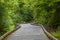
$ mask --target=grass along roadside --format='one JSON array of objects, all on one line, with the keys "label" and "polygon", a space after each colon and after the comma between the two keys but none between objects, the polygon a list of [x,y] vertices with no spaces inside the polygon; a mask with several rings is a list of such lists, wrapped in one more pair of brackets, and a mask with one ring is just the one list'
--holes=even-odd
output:
[{"label": "grass along roadside", "polygon": [[52,35],[60,40],[60,27],[58,27],[56,31],[57,32],[53,32],[51,33]]},{"label": "grass along roadside", "polygon": [[59,39],[60,40],[60,27],[57,28],[55,32],[54,29],[46,27],[45,27],[48,32],[53,36]]}]

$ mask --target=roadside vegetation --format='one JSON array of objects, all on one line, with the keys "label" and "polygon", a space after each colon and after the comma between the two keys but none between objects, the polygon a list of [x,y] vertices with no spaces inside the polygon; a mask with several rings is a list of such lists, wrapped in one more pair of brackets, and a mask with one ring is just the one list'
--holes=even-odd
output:
[{"label": "roadside vegetation", "polygon": [[[59,35],[60,31],[60,0],[0,0],[0,36],[7,32],[7,31],[11,30],[15,28],[15,24],[18,23],[25,23],[29,22],[27,23],[31,22],[35,22],[41,24],[43,24],[48,31],[54,36],[58,38],[60,38],[60,33]],[[50,30],[49,31],[49,29],[50,29]]]}]

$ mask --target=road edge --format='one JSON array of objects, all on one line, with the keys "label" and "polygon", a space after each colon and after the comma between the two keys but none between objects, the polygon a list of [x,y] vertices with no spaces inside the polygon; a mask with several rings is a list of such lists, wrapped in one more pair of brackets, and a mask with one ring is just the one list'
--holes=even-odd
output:
[{"label": "road edge", "polygon": [[0,40],[4,40],[7,36],[11,34],[17,30],[22,26],[18,25],[17,27],[12,30],[10,30],[10,31],[5,33],[5,34],[0,37]]},{"label": "road edge", "polygon": [[34,25],[41,26],[41,27],[46,35],[47,35],[50,40],[59,40],[53,36],[46,30],[42,24],[38,24],[32,23],[32,25]]}]

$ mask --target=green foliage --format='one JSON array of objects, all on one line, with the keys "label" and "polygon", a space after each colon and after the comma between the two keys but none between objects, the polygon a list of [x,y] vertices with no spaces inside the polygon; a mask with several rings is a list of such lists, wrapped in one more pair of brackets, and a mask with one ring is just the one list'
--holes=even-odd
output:
[{"label": "green foliage", "polygon": [[45,25],[46,25],[54,29],[55,30],[59,29],[57,28],[60,27],[60,0],[1,0],[0,3],[0,31],[1,33],[0,34],[2,34],[10,30],[14,29],[16,23],[20,23],[33,22],[39,23]]},{"label": "green foliage", "polygon": [[52,33],[52,34],[54,37],[59,38],[60,37],[60,33]]},{"label": "green foliage", "polygon": [[5,0],[1,0],[0,3],[1,3],[0,6],[1,4],[0,8],[1,12],[0,13],[1,14],[0,17],[0,31],[1,29],[0,33],[1,35],[8,31],[13,29],[14,27],[14,23],[12,19],[11,18],[12,12],[13,14],[13,9],[15,9],[13,6],[15,5],[9,4],[12,2],[8,0],[9,1]]}]

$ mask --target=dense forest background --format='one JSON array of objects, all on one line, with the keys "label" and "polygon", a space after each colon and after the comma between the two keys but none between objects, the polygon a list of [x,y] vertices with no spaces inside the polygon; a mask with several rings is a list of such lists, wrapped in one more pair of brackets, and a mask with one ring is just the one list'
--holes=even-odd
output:
[{"label": "dense forest background", "polygon": [[37,23],[42,24],[48,28],[50,29],[50,28],[54,30],[54,32],[52,32],[52,36],[53,35],[56,37],[60,37],[60,33],[59,35],[60,31],[60,0],[0,0],[0,36],[6,32],[15,28],[15,24],[18,23],[28,23],[33,22]]}]

